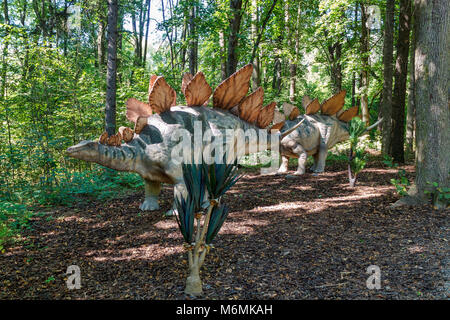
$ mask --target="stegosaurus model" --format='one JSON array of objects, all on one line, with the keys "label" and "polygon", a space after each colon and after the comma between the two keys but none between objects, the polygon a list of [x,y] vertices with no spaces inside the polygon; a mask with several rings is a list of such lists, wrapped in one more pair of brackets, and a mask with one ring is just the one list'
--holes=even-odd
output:
[{"label": "stegosaurus model", "polygon": [[[175,184],[174,191],[175,197],[186,192],[180,163],[172,160],[172,149],[180,142],[175,138],[178,129],[185,129],[193,136],[197,120],[202,123],[201,130],[210,129],[216,135],[226,135],[225,130],[230,129],[236,130],[259,129],[266,129],[274,118],[275,102],[263,107],[263,90],[260,88],[246,97],[253,66],[250,64],[243,67],[221,83],[213,92],[213,108],[206,107],[212,92],[202,72],[198,72],[195,76],[184,74],[181,88],[186,100],[186,106],[176,106],[176,93],[167,83],[163,77],[152,76],[150,80],[149,93],[149,103],[144,103],[132,98],[127,101],[127,119],[135,123],[134,130],[122,126],[117,134],[110,136],[105,132],[100,136],[99,141],[84,141],[67,149],[69,156],[87,161],[94,162],[113,169],[138,173],[145,180],[145,200],[139,208],[143,210],[155,210],[159,208],[158,199],[162,183]],[[270,128],[270,134],[276,134],[280,140],[296,128],[294,127],[280,135],[277,130],[284,125],[284,121],[279,121]],[[245,154],[249,153],[249,139],[245,139]]]},{"label": "stegosaurus model", "polygon": [[[162,183],[174,184],[174,196],[184,195],[186,192],[180,163],[172,159],[172,152],[181,140],[176,138],[178,129],[185,129],[193,139],[195,128],[199,120],[202,124],[201,131],[210,129],[214,136],[226,136],[226,130],[266,129],[272,123],[268,134],[276,134],[280,142],[280,149],[283,159],[283,163],[279,171],[287,171],[287,161],[289,157],[300,157],[298,174],[303,173],[307,154],[314,155],[316,160],[315,172],[323,171],[326,155],[326,150],[336,143],[349,137],[346,123],[356,114],[355,107],[344,112],[337,111],[343,107],[344,91],[326,101],[321,107],[316,99],[307,105],[305,115],[299,115],[299,109],[294,107],[289,114],[289,120],[285,121],[285,117],[275,110],[277,104],[271,103],[263,108],[263,89],[259,88],[247,96],[253,66],[248,64],[223,81],[213,93],[202,72],[198,72],[195,76],[184,74],[181,89],[186,99],[186,106],[176,106],[176,93],[161,76],[151,76],[149,88],[149,102],[145,103],[132,98],[127,101],[127,119],[135,124],[134,129],[121,127],[116,135],[109,136],[105,131],[97,141],[84,141],[67,149],[68,156],[96,163],[116,170],[134,172],[138,173],[145,182],[145,200],[140,206],[141,210],[159,210],[158,198]],[[249,144],[256,142],[246,138],[243,153],[247,154],[256,148],[250,148]],[[207,107],[211,94],[213,94],[213,108]],[[258,149],[260,145],[257,140],[257,151],[264,151]],[[321,115],[314,114],[321,109]]]},{"label": "stegosaurus model", "polygon": [[[320,104],[317,99],[312,100],[305,95],[303,103],[306,111],[304,115],[299,115],[299,109],[294,106],[288,104],[284,104],[285,114],[289,114],[289,120],[285,122],[281,128],[281,132],[288,130],[300,123],[300,126],[281,140],[281,148],[282,162],[278,172],[283,173],[288,170],[288,162],[290,157],[298,158],[298,166],[297,170],[294,174],[299,175],[304,174],[307,157],[309,155],[313,156],[314,160],[312,171],[316,173],[323,172],[328,150],[338,143],[349,139],[348,122],[359,113],[357,105],[343,112],[342,107],[344,106],[346,90],[342,90],[337,94]],[[318,113],[320,109],[321,114]]]}]

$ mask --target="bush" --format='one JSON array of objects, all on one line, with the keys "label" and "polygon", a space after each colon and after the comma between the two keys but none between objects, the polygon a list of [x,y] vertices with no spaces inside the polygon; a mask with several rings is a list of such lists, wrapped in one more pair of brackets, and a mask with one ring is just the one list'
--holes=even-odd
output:
[{"label": "bush", "polygon": [[0,204],[0,252],[3,252],[4,248],[4,244],[10,242],[21,230],[25,228],[29,228],[29,220],[33,213],[27,210],[26,206],[5,201],[1,201]]},{"label": "bush", "polygon": [[31,200],[31,204],[48,205],[69,205],[91,199],[106,199],[111,198],[116,195],[120,190],[135,189],[143,186],[143,182],[139,175],[126,172],[119,172],[97,166],[92,170],[88,170],[80,172],[70,172],[66,170],[58,171],[55,175],[52,184],[41,183],[36,185],[24,187],[23,193],[27,194]]}]

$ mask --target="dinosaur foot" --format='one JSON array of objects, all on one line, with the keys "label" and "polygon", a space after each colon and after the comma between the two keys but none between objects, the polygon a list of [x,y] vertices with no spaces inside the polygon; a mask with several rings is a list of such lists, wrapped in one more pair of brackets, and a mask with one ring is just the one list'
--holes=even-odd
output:
[{"label": "dinosaur foot", "polygon": [[175,215],[176,214],[176,210],[174,209],[169,209],[169,210],[165,212],[163,216],[166,217],[171,217]]},{"label": "dinosaur foot", "polygon": [[304,175],[304,172],[295,171],[293,174],[290,174],[286,175],[286,178],[290,179],[294,179],[299,177],[300,176]]},{"label": "dinosaur foot", "polygon": [[323,170],[321,171],[313,171],[312,175],[315,176],[319,176],[319,174],[325,172]]},{"label": "dinosaur foot", "polygon": [[160,208],[157,200],[153,199],[147,199],[139,206],[140,210],[145,211],[152,211],[157,210]]}]

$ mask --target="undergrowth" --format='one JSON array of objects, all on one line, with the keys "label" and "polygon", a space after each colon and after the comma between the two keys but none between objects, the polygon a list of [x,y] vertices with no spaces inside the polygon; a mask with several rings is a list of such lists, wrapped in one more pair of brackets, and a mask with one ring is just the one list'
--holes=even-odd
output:
[{"label": "undergrowth", "polygon": [[71,206],[75,204],[90,201],[97,199],[103,200],[112,198],[127,192],[132,189],[138,189],[143,187],[143,180],[136,174],[116,171],[98,166],[94,166],[93,170],[88,170],[80,172],[70,172],[66,170],[56,171],[54,175],[50,181],[34,183],[27,183],[23,182],[12,187],[0,189],[0,252],[4,250],[5,244],[15,241],[18,237],[23,229],[30,228],[30,220],[32,216],[41,210],[53,206]]}]

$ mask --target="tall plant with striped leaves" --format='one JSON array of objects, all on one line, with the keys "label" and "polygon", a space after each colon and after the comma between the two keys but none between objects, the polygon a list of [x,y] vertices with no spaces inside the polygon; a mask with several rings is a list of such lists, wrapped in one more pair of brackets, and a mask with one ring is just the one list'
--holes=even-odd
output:
[{"label": "tall plant with striped leaves", "polygon": [[221,203],[222,196],[235,184],[240,177],[236,163],[226,163],[226,155],[222,164],[215,163],[208,165],[203,160],[201,164],[182,164],[183,176],[187,190],[187,195],[183,197],[175,199],[175,204],[178,212],[176,216],[177,222],[185,242],[185,248],[188,254],[189,271],[189,275],[186,280],[185,294],[197,296],[202,294],[202,282],[200,276],[200,269],[204,262],[206,255],[212,247],[212,242],[220,230],[224,222],[228,215],[228,208],[225,204]]},{"label": "tall plant with striped leaves", "polygon": [[383,117],[371,126],[366,126],[366,123],[358,117],[354,117],[349,123],[350,148],[348,158],[348,174],[350,187],[355,187],[358,173],[362,171],[366,164],[367,159],[367,155],[364,149],[358,146],[360,139],[365,133],[371,130],[377,126],[383,119]]}]

